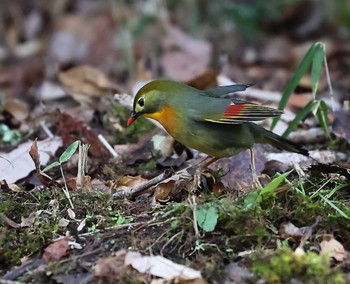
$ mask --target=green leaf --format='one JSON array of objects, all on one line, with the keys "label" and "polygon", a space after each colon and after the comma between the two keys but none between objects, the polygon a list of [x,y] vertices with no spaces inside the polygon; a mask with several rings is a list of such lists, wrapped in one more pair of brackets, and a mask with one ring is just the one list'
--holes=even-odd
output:
[{"label": "green leaf", "polygon": [[75,141],[69,146],[67,148],[61,155],[59,159],[59,163],[61,164],[69,160],[75,152],[77,149],[80,143],[80,141]]},{"label": "green leaf", "polygon": [[244,204],[246,208],[248,208],[252,207],[252,206],[256,201],[259,195],[259,192],[257,191],[252,191],[245,197],[244,202]]},{"label": "green leaf", "polygon": [[200,208],[195,211],[196,216],[199,227],[203,229],[206,232],[210,232],[214,231],[215,228],[218,220],[218,211],[216,207],[210,204],[208,204]]},{"label": "green leaf", "polygon": [[275,190],[286,178],[293,170],[292,169],[291,171],[284,173],[278,176],[268,183],[259,193],[258,198],[257,196],[256,202],[261,202],[263,197],[264,196],[268,194],[274,193]]},{"label": "green leaf", "polygon": [[330,206],[335,210],[343,217],[347,219],[350,219],[348,215],[338,207],[330,200],[326,198],[320,194],[319,196]]},{"label": "green leaf", "polygon": [[312,112],[316,111],[319,106],[320,102],[321,101],[315,100],[311,101],[304,107],[304,108],[299,111],[293,120],[289,123],[288,127],[282,135],[282,137],[287,137],[293,130],[297,128],[298,124],[311,112]]},{"label": "green leaf", "polygon": [[325,54],[325,47],[323,43],[319,42],[317,42],[316,44],[315,42],[315,47],[312,64],[311,75],[311,82],[312,92],[314,97],[314,99],[317,92],[320,77],[324,60]]},{"label": "green leaf", "polygon": [[43,172],[47,171],[51,169],[60,165],[61,164],[57,161],[55,162],[54,162],[45,167],[42,171]]},{"label": "green leaf", "polygon": [[[288,82],[283,93],[281,100],[279,104],[278,109],[283,110],[287,104],[289,98],[297,86],[298,86],[299,82],[304,75],[308,70],[313,60],[316,47],[318,43],[314,43],[309,49],[297,67],[292,77]],[[279,119],[279,117],[273,119],[271,126],[271,131],[275,127]]]},{"label": "green leaf", "polygon": [[324,101],[320,101],[319,107],[317,108],[316,112],[316,116],[320,125],[322,128],[326,136],[330,139],[331,137],[329,130],[329,124],[330,124],[328,116],[328,107]]}]

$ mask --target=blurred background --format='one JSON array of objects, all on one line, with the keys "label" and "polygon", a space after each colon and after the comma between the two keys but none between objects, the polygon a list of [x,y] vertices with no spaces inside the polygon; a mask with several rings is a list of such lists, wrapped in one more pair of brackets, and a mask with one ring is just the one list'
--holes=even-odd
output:
[{"label": "blurred background", "polygon": [[[123,130],[128,111],[116,113],[115,106],[101,101],[103,97],[111,101],[114,93],[132,94],[146,81],[154,78],[165,77],[186,82],[200,88],[210,87],[223,82],[217,82],[218,75],[235,82],[244,83],[254,82],[259,89],[281,92],[310,45],[316,41],[324,41],[332,81],[346,96],[350,87],[350,2],[346,0],[329,1],[323,0],[283,0],[207,1],[201,0],[173,1],[148,0],[139,1],[105,0],[101,1],[85,0],[68,1],[26,0],[0,1],[0,133],[4,138],[8,134],[12,139],[3,139],[0,148],[10,141],[12,145],[24,138],[14,139],[26,133],[27,137],[40,136],[32,125],[46,113],[52,121],[54,109],[60,109],[87,122],[93,122],[95,128],[106,122],[106,116],[100,115],[110,110],[111,116],[107,120],[113,124],[112,130]],[[310,92],[311,86],[310,79],[306,75],[297,87],[297,92]],[[115,143],[128,142],[130,138],[111,139]],[[321,92],[328,86],[323,78],[320,84]],[[111,133],[105,123],[103,129]],[[131,105],[130,99],[123,105]],[[20,132],[8,131],[19,128]]]},{"label": "blurred background", "polygon": [[[294,68],[310,41],[321,40],[326,41],[330,64],[339,64],[341,68],[349,67],[349,61],[350,11],[350,2],[346,0],[329,1],[285,0],[206,1],[202,0],[176,1],[171,0],[165,1],[155,0],[133,1],[110,0],[96,1],[91,0],[63,1],[30,0],[26,1],[12,0],[0,2],[0,88],[8,95],[35,95],[35,89],[46,80],[55,80],[58,72],[82,64],[86,64],[96,67],[109,76],[113,82],[124,84],[136,80],[138,76],[146,76],[142,71],[150,71],[152,77],[165,76],[187,81],[204,72],[210,67],[224,72],[235,81],[254,81],[273,89],[280,89],[289,75],[280,74]],[[338,79],[338,68],[331,68],[334,79]],[[341,78],[344,82],[349,88],[349,79]]]}]

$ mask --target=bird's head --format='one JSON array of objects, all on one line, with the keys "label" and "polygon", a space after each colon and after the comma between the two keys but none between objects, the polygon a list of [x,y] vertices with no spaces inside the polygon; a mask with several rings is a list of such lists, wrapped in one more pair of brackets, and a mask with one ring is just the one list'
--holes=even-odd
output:
[{"label": "bird's head", "polygon": [[161,112],[164,105],[168,96],[172,94],[173,84],[177,83],[172,81],[166,80],[156,80],[148,83],[141,88],[136,95],[134,99],[133,106],[133,110],[127,122],[127,126],[131,125],[138,117],[144,115],[150,117],[152,117],[153,114]]}]

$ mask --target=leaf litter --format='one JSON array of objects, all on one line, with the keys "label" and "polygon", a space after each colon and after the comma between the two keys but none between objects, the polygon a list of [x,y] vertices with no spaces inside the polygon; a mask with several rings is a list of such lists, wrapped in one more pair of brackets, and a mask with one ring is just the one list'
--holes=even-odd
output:
[{"label": "leaf litter", "polygon": [[[302,58],[311,43],[294,43],[285,35],[260,35],[260,49],[247,45],[238,32],[241,23],[231,23],[224,17],[232,8],[210,3],[200,12],[206,14],[221,12],[213,18],[225,21],[225,28],[219,29],[206,22],[202,26],[193,21],[188,29],[179,9],[185,9],[179,4],[168,7],[159,4],[155,13],[147,14],[151,3],[127,4],[91,4],[83,0],[75,7],[48,5],[45,11],[38,6],[33,7],[34,14],[22,10],[19,1],[12,4],[21,17],[12,19],[15,24],[4,30],[6,43],[15,50],[0,69],[1,98],[5,98],[0,115],[1,146],[0,243],[1,280],[43,283],[54,281],[68,283],[94,282],[99,283],[163,283],[167,281],[192,283],[217,283],[224,278],[227,283],[282,282],[288,280],[344,283],[349,263],[347,241],[350,237],[348,201],[349,140],[345,109],[349,84],[345,56],[348,43],[330,38],[326,43],[332,79],[345,86],[335,87],[333,102],[329,98],[325,73],[317,86],[328,108],[337,110],[329,116],[333,139],[329,140],[315,117],[307,116],[299,124],[302,131],[293,132],[292,140],[307,146],[320,163],[307,168],[309,162],[285,153],[272,153],[269,148],[256,146],[257,171],[265,173],[263,190],[252,191],[250,174],[247,153],[219,161],[209,171],[196,176],[196,168],[204,156],[169,139],[142,120],[126,130],[125,125],[135,90],[152,78],[168,76],[202,89],[235,82],[258,82],[255,86],[236,96],[277,107],[287,80],[292,76],[297,62]],[[274,130],[282,134],[300,109],[306,106],[315,87],[315,73],[303,77],[291,95],[283,119]],[[77,171],[78,154],[59,162],[67,147],[76,141],[91,144],[84,172]],[[98,135],[103,135],[119,155],[114,159],[99,140]],[[46,173],[47,179],[34,182],[44,165],[55,165]],[[39,19],[36,27],[24,25],[21,19],[31,22],[33,16]],[[282,17],[277,25],[286,28],[286,13],[276,13]],[[302,38],[307,36],[295,27],[292,32]],[[304,9],[300,7],[289,10],[291,16]],[[119,93],[116,100],[111,99],[113,91]],[[219,61],[222,69],[212,69]],[[185,10],[192,11],[197,8],[187,6]],[[72,96],[76,103],[67,103]],[[38,143],[27,142],[28,138]]]}]

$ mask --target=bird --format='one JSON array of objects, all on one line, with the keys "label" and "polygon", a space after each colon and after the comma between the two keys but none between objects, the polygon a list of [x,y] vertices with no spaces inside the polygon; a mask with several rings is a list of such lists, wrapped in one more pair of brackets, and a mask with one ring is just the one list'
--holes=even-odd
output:
[{"label": "bird", "polygon": [[253,148],[255,143],[270,144],[276,148],[300,154],[309,157],[309,152],[301,146],[266,129],[253,122],[280,116],[284,111],[240,99],[223,97],[228,94],[246,90],[252,84],[237,84],[202,90],[193,87],[176,81],[164,79],[157,79],[145,84],[137,93],[133,102],[133,110],[127,122],[128,127],[138,118],[143,117],[150,118],[159,122],[169,134],[176,140],[187,147],[195,149],[206,154],[212,158],[201,168],[205,168],[220,158],[232,156],[249,149],[251,158],[250,162],[253,179],[253,183],[260,187],[260,183],[256,174]]}]

